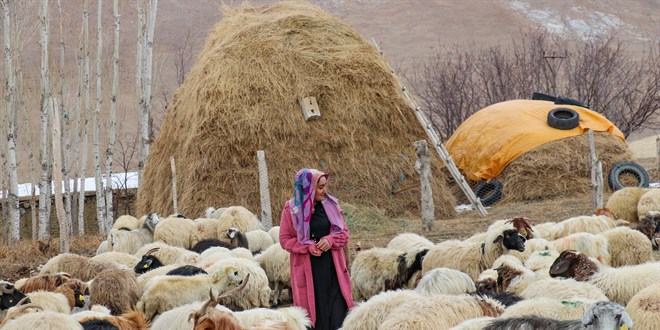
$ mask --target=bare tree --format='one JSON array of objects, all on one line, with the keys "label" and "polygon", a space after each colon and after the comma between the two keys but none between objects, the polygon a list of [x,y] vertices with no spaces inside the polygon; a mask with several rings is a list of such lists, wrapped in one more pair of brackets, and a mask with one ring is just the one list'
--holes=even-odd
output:
[{"label": "bare tree", "polygon": [[11,24],[12,20],[11,16],[15,13],[10,12],[9,7],[8,0],[2,0],[3,18],[3,32],[6,80],[6,93],[5,97],[7,113],[6,117],[7,155],[7,165],[9,180],[9,188],[8,203],[4,206],[8,208],[8,218],[3,218],[7,221],[11,223],[8,243],[12,244],[16,242],[20,239],[20,217],[18,189],[18,178],[16,154],[16,123],[17,119],[14,99],[15,81],[15,74],[13,66],[13,45],[11,33],[12,29]]},{"label": "bare tree", "polygon": [[100,138],[99,134],[100,128],[100,123],[99,116],[101,111],[102,101],[102,67],[101,62],[103,49],[102,34],[102,0],[97,0],[97,43],[96,66],[96,105],[93,118],[93,139],[94,161],[95,176],[96,196],[96,211],[99,229],[99,234],[106,235],[106,227],[105,218],[106,214],[105,205],[105,199],[101,174],[100,151]]},{"label": "bare tree", "polygon": [[82,128],[82,140],[80,144],[80,148],[82,152],[80,163],[80,190],[78,198],[78,205],[79,209],[78,214],[78,232],[80,236],[83,236],[85,232],[84,225],[84,216],[85,184],[87,165],[88,141],[88,117],[91,111],[90,80],[89,46],[89,28],[88,24],[89,10],[89,0],[83,0],[83,29],[84,39],[83,43],[84,55],[84,90],[85,98],[83,114],[81,117],[85,119]]},{"label": "bare tree", "polygon": [[119,52],[120,20],[118,0],[114,0],[113,6],[114,28],[114,41],[113,64],[113,74],[112,91],[110,109],[110,125],[108,135],[108,145],[106,151],[106,185],[105,189],[106,207],[106,231],[111,230],[113,219],[113,188],[112,175],[113,159],[116,137],[116,102],[119,83]]},{"label": "bare tree", "polygon": [[124,208],[122,214],[131,214],[130,202],[133,196],[132,190],[128,187],[128,173],[134,166],[135,159],[138,143],[138,138],[134,135],[125,135],[124,137],[117,140],[118,147],[117,154],[118,158],[117,160],[123,172],[123,178],[116,183],[119,187],[118,192],[119,196],[119,200],[124,202]]},{"label": "bare tree", "polygon": [[[83,22],[79,37],[78,50],[76,56],[78,75],[75,112],[75,122],[76,124],[73,145],[73,164],[79,164],[80,147],[81,143],[83,130],[81,123],[82,118],[84,121],[82,110],[84,83],[84,73],[83,69],[84,55],[84,49],[83,40],[85,31]],[[79,180],[81,168],[80,166],[71,166],[74,172],[73,175],[72,204],[72,211],[77,209],[79,194]],[[72,230],[77,233],[79,232],[78,213],[72,212]],[[84,21],[85,14],[83,11],[83,19]]]},{"label": "bare tree", "polygon": [[147,8],[146,27],[146,32],[144,35],[142,74],[143,78],[141,79],[143,90],[140,102],[140,140],[138,156],[138,171],[140,179],[142,171],[146,165],[147,155],[148,157],[152,136],[150,127],[151,120],[150,115],[152,100],[152,77],[153,55],[153,44],[157,11],[158,0],[149,0]]},{"label": "bare tree", "polygon": [[148,119],[143,117],[144,91],[144,66],[146,30],[146,22],[144,10],[145,0],[136,0],[137,14],[137,37],[136,70],[136,94],[138,102],[138,136],[140,140],[138,144],[138,176],[140,181],[144,164],[140,156],[145,148],[142,138],[142,132],[147,132]]},{"label": "bare tree", "polygon": [[70,240],[69,239],[71,223],[67,219],[62,198],[62,170],[61,166],[62,162],[62,154],[60,149],[62,141],[62,135],[60,131],[59,111],[54,99],[50,98],[50,105],[49,109],[51,118],[53,118],[52,142],[53,144],[53,173],[55,190],[54,191],[54,203],[56,207],[56,211],[59,227],[60,249],[59,253],[68,253]]},{"label": "bare tree", "polygon": [[48,107],[48,101],[50,97],[48,58],[49,13],[48,0],[42,0],[40,16],[41,28],[40,40],[41,48],[41,105],[40,128],[40,136],[41,152],[40,156],[41,168],[39,201],[39,240],[46,240],[51,235],[48,231],[48,226],[50,219],[50,215],[48,211],[50,202],[47,196],[50,189],[49,170],[51,165],[49,155]]},{"label": "bare tree", "polygon": [[[71,229],[72,218],[71,211],[70,162],[71,134],[70,126],[71,122],[69,113],[65,108],[64,94],[65,76],[65,44],[64,40],[65,36],[64,29],[64,22],[62,11],[61,0],[58,0],[59,25],[60,41],[60,64],[59,113],[62,114],[64,122],[62,124],[59,131],[62,135],[60,138],[64,140],[64,150],[62,150],[62,171],[64,191],[64,204],[66,221],[69,225],[68,229]],[[55,158],[61,156],[54,154]],[[72,231],[67,234],[71,235]]]}]

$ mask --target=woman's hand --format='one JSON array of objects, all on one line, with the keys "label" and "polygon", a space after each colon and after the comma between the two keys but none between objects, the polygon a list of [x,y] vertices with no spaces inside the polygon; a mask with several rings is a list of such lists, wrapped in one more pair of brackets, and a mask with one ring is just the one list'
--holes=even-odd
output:
[{"label": "woman's hand", "polygon": [[321,238],[321,239],[316,245],[317,249],[324,252],[330,249],[331,248],[331,244],[329,242],[326,238]]},{"label": "woman's hand", "polygon": [[317,257],[321,256],[321,255],[323,251],[321,251],[321,250],[317,248],[315,249],[311,252],[309,253],[312,254],[312,255]]}]

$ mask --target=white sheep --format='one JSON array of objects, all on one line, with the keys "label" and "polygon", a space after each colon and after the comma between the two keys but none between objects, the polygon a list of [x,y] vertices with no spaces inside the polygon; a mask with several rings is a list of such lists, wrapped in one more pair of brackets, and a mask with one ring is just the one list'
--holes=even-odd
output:
[{"label": "white sheep", "polygon": [[550,240],[552,240],[553,234],[553,229],[556,224],[556,222],[546,222],[535,225],[534,228],[535,232],[537,233],[539,237],[544,238]]},{"label": "white sheep", "polygon": [[189,243],[190,247],[194,247],[198,242],[209,239],[217,239],[217,228],[219,224],[219,220],[214,218],[198,218],[193,221],[194,228],[193,229],[190,236],[190,241]]},{"label": "white sheep", "polygon": [[269,299],[271,294],[271,290],[268,284],[268,278],[264,270],[256,262],[240,258],[230,257],[219,261],[208,269],[209,274],[215,273],[229,267],[236,268],[243,274],[250,274],[250,279],[246,286],[239,292],[229,297],[225,298],[225,306],[235,306],[244,310],[257,307],[269,307]]},{"label": "white sheep", "polygon": [[386,291],[372,297],[368,300],[362,303],[357,304],[357,306],[350,310],[346,317],[342,326],[342,330],[362,330],[379,329],[379,326],[388,315],[398,306],[413,299],[425,299],[427,298],[412,290],[398,290],[394,291]]},{"label": "white sheep", "polygon": [[648,237],[641,232],[627,227],[619,227],[602,232],[597,236],[604,237],[608,243],[608,253],[610,256],[609,265],[613,267],[618,267],[628,265],[635,265],[653,261],[653,247],[651,242]]},{"label": "white sheep", "polygon": [[286,288],[291,289],[290,257],[290,253],[283,249],[280,244],[273,244],[261,254],[255,256],[254,259],[264,270],[269,280],[269,285],[273,290],[273,305],[279,305],[281,291]]},{"label": "white sheep", "polygon": [[524,264],[525,267],[535,273],[538,280],[543,279],[550,278],[549,270],[555,259],[559,256],[559,252],[554,248],[549,250],[542,250],[534,252],[527,260]]},{"label": "white sheep", "polygon": [[231,206],[226,209],[219,218],[220,223],[217,229],[217,238],[226,242],[231,242],[227,235],[229,228],[237,228],[240,232],[245,233],[249,231],[258,229],[263,230],[264,228],[256,216],[244,207],[240,206]]},{"label": "white sheep", "polygon": [[192,276],[170,276],[164,275],[155,277],[150,280],[136,307],[148,320],[152,320],[155,316],[173,308],[179,306],[196,301],[207,299],[209,295],[209,291],[214,290],[214,295],[224,292],[229,288],[237,285],[244,279],[243,275],[239,272],[238,268],[229,266],[230,267],[218,268],[213,272],[208,275],[204,274]]},{"label": "white sheep", "polygon": [[475,285],[471,278],[467,274],[453,269],[445,268],[437,268],[428,272],[422,277],[414,291],[415,291],[422,295],[429,296],[443,294],[456,295],[470,293],[476,291]]},{"label": "white sheep", "polygon": [[524,240],[515,229],[508,229],[502,232],[494,231],[488,233],[483,243],[470,242],[466,242],[455,240],[448,240],[435,245],[424,258],[422,265],[422,272],[425,273],[434,268],[445,267],[459,270],[471,276],[472,280],[476,280],[481,272],[489,267],[497,258],[508,250],[513,249],[520,251],[524,251]]},{"label": "white sheep", "polygon": [[245,233],[241,232],[238,228],[229,228],[226,236],[230,239],[231,244],[237,247],[249,249],[251,253],[257,253],[265,250],[270,246],[274,244],[274,242],[272,238],[268,232],[261,230],[253,230]]},{"label": "white sheep", "polygon": [[660,211],[660,189],[651,189],[643,194],[640,198],[637,205],[637,214],[640,219],[647,215],[651,212],[655,212]]},{"label": "white sheep", "polygon": [[556,251],[554,244],[542,238],[534,238],[532,239],[528,239],[525,243],[525,251],[520,252],[515,250],[510,250],[509,253],[510,255],[514,256],[522,262],[525,263],[531,255],[532,256],[535,252],[542,251]]},{"label": "white sheep", "polygon": [[660,283],[658,283],[641,290],[632,297],[626,306],[626,310],[633,321],[635,329],[652,329],[657,328],[660,323]]},{"label": "white sheep", "polygon": [[112,226],[112,229],[128,228],[126,229],[130,230],[134,230],[138,228],[139,228],[139,223],[138,219],[133,216],[129,215],[122,215],[115,219],[115,220]]},{"label": "white sheep", "polygon": [[273,226],[272,228],[268,230],[268,233],[271,237],[272,238],[274,243],[279,243],[280,227],[281,226]]},{"label": "white sheep", "polygon": [[606,215],[591,215],[589,216],[578,216],[563,220],[557,223],[550,229],[551,235],[548,239],[553,240],[568,236],[575,233],[584,232],[593,234],[597,234],[616,227],[617,225],[614,219]]},{"label": "white sheep", "polygon": [[77,255],[76,254],[64,253],[53,257],[43,266],[39,274],[41,275],[59,273],[69,273],[73,278],[77,278],[83,281],[90,281],[100,272],[105,269],[112,268],[126,268],[126,267],[115,262],[107,263],[102,263],[90,260],[89,258]]},{"label": "white sheep", "polygon": [[155,228],[153,235],[154,242],[163,242],[171,246],[191,249],[192,235],[195,230],[195,223],[190,219],[175,217],[167,217],[169,218],[162,219]]},{"label": "white sheep", "polygon": [[608,300],[604,293],[597,287],[589,283],[576,281],[573,279],[560,279],[551,278],[537,281],[530,285],[524,290],[520,294],[523,298],[528,299],[543,297],[549,298],[570,300],[579,298],[599,301]]},{"label": "white sheep", "polygon": [[142,292],[146,291],[146,287],[150,280],[157,276],[166,274],[170,271],[179,267],[184,266],[183,264],[173,264],[169,265],[165,265],[146,272],[140,275],[136,278],[138,285]]},{"label": "white sheep", "polygon": [[[151,326],[151,329],[165,329],[188,330],[194,330],[194,320],[190,317],[192,313],[197,311],[206,303],[202,301],[196,301],[191,303],[179,306],[169,310],[156,317]],[[221,311],[230,313],[232,311],[221,305],[218,305],[214,307]]]},{"label": "white sheep", "polygon": [[108,252],[108,240],[105,240],[101,242],[98,247],[95,254],[98,255],[102,253]]},{"label": "white sheep", "polygon": [[504,310],[504,306],[500,303],[487,297],[464,295],[441,295],[406,301],[394,308],[380,325],[378,329],[386,329],[395,330],[399,329],[422,330],[430,330],[450,328],[459,324],[466,320],[479,317],[498,317]]},{"label": "white sheep", "polygon": [[481,330],[486,326],[492,322],[495,318],[491,317],[478,317],[480,318],[475,318],[467,320],[454,327],[453,327],[448,330]]},{"label": "white sheep", "polygon": [[97,255],[89,259],[101,263],[110,263],[115,262],[119,264],[124,265],[132,270],[139,262],[141,259],[131,254],[121,252],[109,251],[110,252],[105,252]]},{"label": "white sheep", "polygon": [[551,277],[572,277],[579,281],[587,281],[592,284],[601,289],[610,300],[619,304],[625,306],[634,294],[647,287],[660,282],[660,262],[653,262],[639,265],[625,266],[617,268],[613,268],[600,265],[586,255],[576,251],[563,251],[553,264],[550,270]]},{"label": "white sheep", "polygon": [[588,306],[596,301],[583,298],[576,298],[571,300],[540,297],[537,298],[527,299],[521,301],[509,307],[502,313],[501,318],[511,318],[525,316],[534,316],[545,317],[560,320],[569,320],[581,318],[585,312]]},{"label": "white sheep", "polygon": [[280,321],[285,323],[287,330],[304,330],[308,329],[311,323],[305,310],[299,307],[294,306],[285,308],[275,309],[257,308],[233,313],[234,317],[239,321],[240,325],[247,328],[258,325],[267,321]]},{"label": "white sheep", "polygon": [[51,330],[83,330],[83,326],[75,320],[72,316],[62,313],[50,311],[43,311],[41,312],[36,312],[24,314],[3,324],[2,329],[5,330],[23,330],[28,329]]},{"label": "white sheep", "polygon": [[618,219],[622,219],[631,222],[635,222],[639,221],[638,208],[638,202],[643,195],[651,189],[646,188],[631,187],[625,187],[618,190],[613,193],[608,200],[605,207],[612,211]]},{"label": "white sheep", "polygon": [[178,247],[173,247],[161,242],[156,242],[145,245],[136,251],[135,256],[141,258],[150,251],[158,247],[158,250],[152,253],[163,265],[178,264],[187,264],[194,265],[199,261],[200,255],[194,252]]},{"label": "white sheep", "polygon": [[108,238],[108,251],[123,252],[133,254],[141,247],[154,241],[153,240],[154,231],[161,219],[155,214],[149,214],[145,216],[145,221],[143,225],[137,229],[129,231],[114,229],[111,230]]},{"label": "white sheep", "polygon": [[227,210],[227,207],[221,208],[216,209],[212,207],[208,207],[205,211],[205,217],[207,218],[216,219],[220,219],[221,215]]},{"label": "white sheep", "polygon": [[392,249],[404,252],[410,251],[414,249],[422,250],[423,249],[431,249],[434,245],[433,243],[424,237],[414,233],[401,233],[391,239],[387,246],[388,249]]},{"label": "white sheep", "polygon": [[[254,257],[252,253],[248,249],[242,248],[235,248],[231,250],[224,248],[218,248],[214,253],[208,254],[197,262],[198,267],[204,269],[208,269],[216,263],[221,260],[228,258],[239,258],[254,261]],[[225,252],[219,249],[228,250]]]},{"label": "white sheep", "polygon": [[35,291],[26,294],[32,304],[38,305],[40,307],[45,311],[49,311],[68,314],[71,312],[72,307],[70,304],[69,300],[63,293],[46,291]]},{"label": "white sheep", "polygon": [[551,241],[557,251],[575,250],[595,259],[604,264],[609,265],[610,261],[610,256],[608,250],[608,242],[605,237],[587,233],[576,233]]},{"label": "white sheep", "polygon": [[428,250],[421,250],[414,249],[408,252],[403,252],[396,250],[384,248],[374,248],[360,252],[355,259],[351,267],[351,282],[353,285],[353,297],[355,301],[366,300],[383,291],[396,289],[405,287],[414,274],[421,269],[421,260]]}]

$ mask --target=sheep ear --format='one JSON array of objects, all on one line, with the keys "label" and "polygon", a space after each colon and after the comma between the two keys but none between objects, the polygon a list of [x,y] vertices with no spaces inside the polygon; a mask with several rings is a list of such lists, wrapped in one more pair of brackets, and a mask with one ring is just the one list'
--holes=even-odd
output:
[{"label": "sheep ear", "polygon": [[504,238],[503,235],[499,235],[493,242],[493,244],[495,244],[501,242],[503,239]]},{"label": "sheep ear", "polygon": [[594,308],[588,308],[585,312],[585,313],[582,319],[582,325],[586,327],[587,326],[592,325],[594,322]]}]

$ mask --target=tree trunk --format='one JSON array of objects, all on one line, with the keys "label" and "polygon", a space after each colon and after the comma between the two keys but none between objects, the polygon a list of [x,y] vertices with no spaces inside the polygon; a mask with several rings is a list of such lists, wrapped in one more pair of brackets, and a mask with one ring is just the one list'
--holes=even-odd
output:
[{"label": "tree trunk", "polygon": [[60,248],[59,253],[69,253],[69,239],[71,223],[67,219],[62,197],[62,170],[61,165],[62,161],[61,146],[61,137],[59,115],[59,110],[54,99],[51,99],[51,118],[53,118],[52,142],[53,144],[53,176],[55,189],[54,194],[54,201],[59,227]]},{"label": "tree trunk", "polygon": [[431,184],[432,180],[430,168],[430,152],[426,140],[422,140],[414,142],[415,150],[417,155],[416,170],[420,174],[421,194],[422,226],[423,231],[427,232],[433,230],[434,222],[434,211],[435,211]]},{"label": "tree trunk", "polygon": [[272,210],[271,206],[269,189],[268,184],[268,175],[267,164],[265,158],[265,154],[263,150],[257,150],[258,167],[260,187],[261,213],[261,220],[263,227],[264,225],[265,230],[269,230],[272,226]]},{"label": "tree trunk", "polygon": [[146,165],[146,162],[149,152],[151,140],[151,136],[149,127],[151,106],[152,102],[152,75],[153,53],[153,45],[155,25],[156,21],[158,0],[149,0],[147,10],[147,30],[145,36],[144,52],[143,81],[144,86],[142,108],[141,106],[140,137],[140,149],[138,157],[138,166],[139,178],[141,178],[142,171]]},{"label": "tree trunk", "polygon": [[37,240],[38,238],[38,222],[37,218],[36,193],[36,185],[35,183],[31,183],[31,190],[30,207],[31,213],[32,235],[32,240]]},{"label": "tree trunk", "polygon": [[89,11],[89,0],[84,0],[83,5],[83,20],[84,42],[84,82],[85,104],[83,115],[80,117],[84,118],[84,123],[82,129],[82,134],[81,149],[82,153],[80,163],[80,180],[78,200],[78,232],[80,236],[83,236],[85,232],[84,223],[85,178],[86,178],[88,146],[88,120],[91,109],[90,82],[90,72],[89,27],[88,23]]},{"label": "tree trunk", "polygon": [[40,41],[41,47],[41,105],[40,128],[40,144],[41,156],[40,154],[41,169],[39,199],[39,240],[46,240],[51,235],[48,231],[49,217],[47,204],[50,204],[50,200],[46,200],[50,189],[49,175],[50,163],[48,155],[48,117],[47,102],[50,96],[48,77],[48,43],[49,23],[48,0],[42,0],[40,17],[41,25]]},{"label": "tree trunk", "polygon": [[[78,80],[75,113],[75,118],[76,124],[73,145],[73,164],[72,169],[74,169],[73,177],[72,204],[72,210],[77,210],[79,194],[79,183],[80,171],[79,160],[80,148],[82,137],[82,127],[81,123],[82,115],[82,110],[84,78],[83,64],[84,58],[84,48],[83,43],[85,21],[83,13],[83,22],[81,25],[81,34],[79,39],[77,59],[78,75]],[[78,233],[78,213],[72,212],[72,230],[76,233]]]},{"label": "tree trunk", "polygon": [[20,238],[20,215],[18,193],[18,180],[16,150],[16,120],[16,110],[14,104],[15,78],[15,74],[13,66],[13,46],[11,32],[11,17],[14,13],[10,13],[9,8],[8,0],[2,1],[3,15],[3,34],[5,59],[6,85],[6,93],[5,97],[6,103],[6,110],[7,161],[7,167],[9,179],[9,187],[8,204],[4,204],[8,209],[8,218],[3,218],[10,223],[9,239],[7,243],[12,244],[17,242]]},{"label": "tree trunk", "polygon": [[139,155],[141,155],[144,148],[142,136],[142,132],[147,130],[147,120],[143,118],[143,110],[144,99],[143,95],[144,89],[144,75],[143,71],[144,63],[145,36],[146,32],[146,23],[143,6],[144,5],[143,0],[137,0],[136,3],[138,16],[137,23],[137,42],[136,65],[136,94],[138,101],[138,132],[137,137],[138,143],[138,182],[141,182],[142,175],[142,171],[144,164],[143,160]]},{"label": "tree trunk", "polygon": [[[59,111],[63,118],[62,126],[59,127],[62,135],[64,145],[62,167],[62,171],[64,191],[64,200],[66,220],[68,224],[72,224],[71,211],[71,196],[70,175],[71,161],[70,163],[71,143],[71,120],[70,113],[66,111],[64,100],[65,66],[65,50],[64,33],[61,0],[58,0],[59,25],[60,39],[60,68]],[[72,227],[69,226],[70,231],[68,236],[72,235]]]},{"label": "tree trunk", "polygon": [[116,105],[119,82],[119,59],[120,25],[119,5],[118,0],[114,0],[113,6],[114,28],[115,26],[114,35],[113,68],[113,75],[110,110],[110,122],[108,136],[108,145],[106,151],[106,188],[105,192],[106,206],[106,231],[110,231],[114,219],[113,212],[113,188],[112,175],[113,159],[116,135],[116,123],[115,119],[116,113]]},{"label": "tree trunk", "polygon": [[102,33],[102,0],[97,0],[97,39],[96,74],[96,105],[93,120],[93,140],[95,177],[96,197],[96,210],[99,229],[99,233],[103,235],[107,234],[105,220],[106,213],[105,206],[105,199],[103,187],[103,183],[101,173],[100,150],[100,122],[99,118],[101,110],[102,100],[102,68],[101,61],[103,48]]}]

